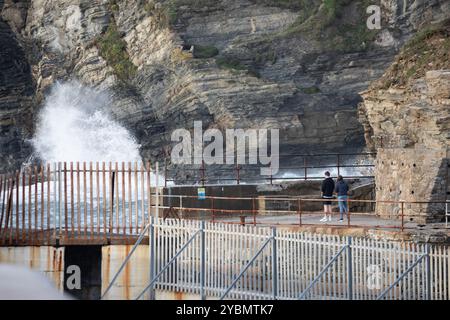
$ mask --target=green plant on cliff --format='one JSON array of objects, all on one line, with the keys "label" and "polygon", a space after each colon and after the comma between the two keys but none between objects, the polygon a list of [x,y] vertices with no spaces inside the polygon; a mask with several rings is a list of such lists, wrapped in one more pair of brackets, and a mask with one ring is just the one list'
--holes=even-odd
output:
[{"label": "green plant on cliff", "polygon": [[243,65],[238,59],[230,57],[219,57],[215,59],[218,66],[225,69],[240,70],[248,70],[247,66]]},{"label": "green plant on cliff", "polygon": [[220,57],[216,57],[216,61],[217,64],[220,68],[230,70],[236,72],[242,71],[246,71],[248,75],[259,78],[261,76],[258,71],[257,69],[252,66],[248,66],[244,64],[238,59],[234,57],[224,56]]},{"label": "green plant on cliff", "polygon": [[[350,51],[367,49],[369,43],[375,39],[377,31],[369,30],[366,25],[367,14],[366,9],[369,5],[374,4],[372,0],[336,0],[306,1],[301,1],[299,14],[295,22],[282,32],[274,35],[274,38],[281,38],[302,36],[315,40],[325,49],[340,51]],[[348,9],[355,8],[356,15],[352,14],[348,14]]]},{"label": "green plant on cliff", "polygon": [[381,79],[373,84],[372,88],[386,89],[390,87],[396,87],[405,85],[412,80],[424,77],[427,71],[442,69],[450,69],[450,18],[442,22],[426,27],[417,33],[402,49],[395,62],[387,71]]},{"label": "green plant on cliff", "polygon": [[153,16],[157,22],[160,28],[165,28],[169,27],[176,21],[177,13],[177,8],[174,4],[174,0],[169,0],[163,3],[157,3],[151,0],[144,0],[144,3],[140,5],[144,11],[149,15]]},{"label": "green plant on cliff", "polygon": [[321,92],[321,91],[318,87],[314,86],[310,87],[307,87],[299,89],[304,93],[307,94],[316,94]]},{"label": "green plant on cliff", "polygon": [[204,46],[200,45],[194,45],[194,58],[202,59],[215,57],[216,56],[218,55],[219,51],[216,47],[212,46],[207,46],[209,45]]},{"label": "green plant on cliff", "polygon": [[122,38],[120,34],[114,21],[112,21],[108,27],[106,31],[97,41],[98,46],[100,55],[107,61],[108,65],[112,67],[116,76],[120,79],[124,81],[128,80],[135,75],[137,68],[134,64],[130,61],[129,56],[126,50],[126,42]]},{"label": "green plant on cliff", "polygon": [[119,10],[119,5],[117,4],[117,0],[109,0],[109,1],[108,5],[110,10],[113,12],[118,12]]},{"label": "green plant on cliff", "polygon": [[168,0],[162,3],[162,5],[158,9],[164,18],[164,22],[168,25],[174,25],[179,17],[181,11],[180,8],[186,7],[190,10],[196,11],[201,10],[217,2],[216,0]]}]

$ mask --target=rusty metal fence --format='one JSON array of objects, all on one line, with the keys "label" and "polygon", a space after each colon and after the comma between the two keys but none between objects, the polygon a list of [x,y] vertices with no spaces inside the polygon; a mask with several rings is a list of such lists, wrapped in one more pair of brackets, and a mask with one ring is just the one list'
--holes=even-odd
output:
[{"label": "rusty metal fence", "polygon": [[[164,181],[165,188],[171,183],[190,185],[223,184],[271,184],[283,181],[310,180],[323,179],[323,171],[330,171],[333,176],[344,175],[348,178],[373,178],[374,159],[377,153],[366,152],[356,153],[298,154],[279,154],[279,161],[280,165],[277,172],[264,176],[260,175],[260,165],[239,164],[237,160],[230,164],[225,163],[218,165],[210,164],[206,164],[203,158],[199,159],[198,164],[180,165],[174,164],[168,158],[164,162],[164,167],[161,171]],[[288,165],[285,163],[293,163]]]},{"label": "rusty metal fence", "polygon": [[[338,204],[343,200],[335,199],[326,199],[333,205],[332,221],[322,223],[318,222],[323,215],[323,199],[298,196],[271,196],[245,197],[215,196],[201,196],[160,194],[161,202],[162,217],[169,218],[188,219],[190,218],[232,224],[272,226],[306,226],[353,227],[379,229],[390,229],[402,231],[420,228],[426,226],[427,206],[440,206],[442,219],[444,222],[446,215],[447,201],[400,201],[355,199],[347,198],[345,202],[348,210],[343,216],[343,220],[339,222],[339,214]],[[242,209],[228,209],[231,202],[238,202]],[[379,216],[375,213],[377,207],[390,214],[385,216]],[[446,226],[438,224],[443,228]]]},{"label": "rusty metal fence", "polygon": [[[322,200],[297,197],[222,197],[206,196],[195,205],[186,206],[186,201],[196,197],[163,194],[163,180],[157,164],[152,168],[149,163],[144,164],[132,163],[57,163],[40,166],[27,167],[12,174],[0,176],[0,245],[47,245],[79,243],[101,244],[112,243],[132,243],[143,229],[151,216],[157,217],[187,219],[198,219],[229,224],[278,225],[295,226],[324,225],[318,222],[321,209]],[[333,222],[327,222],[327,226],[352,227],[391,228],[402,230],[416,228],[418,224],[409,220],[425,216],[420,211],[418,216],[405,213],[406,209],[415,205],[423,207],[430,203],[422,202],[384,201],[348,199],[350,209],[343,222],[338,224],[335,213]],[[392,219],[379,219],[373,222],[367,220],[376,218],[373,212],[375,206],[389,206],[393,211]],[[239,203],[242,209],[228,209],[229,203]],[[269,203],[278,203],[271,209]],[[330,200],[335,203],[339,200]]]},{"label": "rusty metal fence", "polygon": [[119,238],[124,241],[134,241],[129,236],[138,234],[149,220],[152,200],[158,202],[158,190],[155,186],[159,179],[156,171],[152,170],[150,164],[126,163],[71,163],[64,162],[38,166],[28,167],[14,173],[0,176],[0,244],[19,245],[67,244],[72,241],[99,242],[109,242],[115,238]]}]

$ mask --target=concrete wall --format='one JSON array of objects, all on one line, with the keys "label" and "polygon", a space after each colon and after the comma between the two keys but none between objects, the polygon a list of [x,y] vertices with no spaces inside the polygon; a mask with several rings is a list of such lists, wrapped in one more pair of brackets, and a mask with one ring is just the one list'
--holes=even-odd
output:
[{"label": "concrete wall", "polygon": [[[117,299],[121,300],[126,299],[135,299],[149,281],[149,245],[140,245],[133,254],[130,260],[123,270],[106,297],[106,299]],[[130,251],[132,247],[131,245],[115,245],[113,246],[104,246],[102,249],[102,295]],[[147,294],[144,298],[148,298]]]},{"label": "concrete wall", "polygon": [[54,284],[58,290],[63,291],[64,283],[64,247],[58,248],[46,246],[42,246],[40,247],[0,247],[0,263],[13,264],[17,264],[28,267],[32,269],[44,273]]},{"label": "concrete wall", "polygon": [[[140,245],[136,250],[109,292],[105,298],[108,300],[122,300],[135,299],[142,291],[149,282],[149,245]],[[102,250],[102,294],[106,289],[110,282],[130,251],[133,246],[127,245],[115,245],[113,246],[105,246]],[[196,294],[181,292],[171,291],[155,290],[155,300],[199,300],[200,296]],[[149,299],[149,293],[144,295],[143,299]],[[211,297],[206,298],[211,300]]]}]

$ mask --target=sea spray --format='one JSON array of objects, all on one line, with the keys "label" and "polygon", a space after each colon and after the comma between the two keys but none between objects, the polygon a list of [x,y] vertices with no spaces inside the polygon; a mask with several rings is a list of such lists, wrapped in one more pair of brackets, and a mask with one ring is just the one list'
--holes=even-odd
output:
[{"label": "sea spray", "polygon": [[76,81],[62,83],[56,83],[51,90],[39,115],[35,136],[32,141],[36,156],[44,162],[70,161],[129,162],[141,161],[139,154],[139,146],[128,130],[113,120],[108,113],[108,105],[110,101],[107,94],[85,86]]},{"label": "sea spray", "polygon": [[[140,225],[147,221],[149,212],[147,186],[161,185],[165,180],[151,172],[149,181],[147,174],[127,174],[136,168],[134,163],[138,162],[137,168],[141,171],[142,160],[139,154],[139,146],[129,131],[111,118],[108,111],[109,101],[108,94],[85,86],[76,81],[56,83],[52,88],[39,115],[35,135],[31,141],[34,148],[33,158],[50,164],[49,180],[43,182],[38,179],[34,180],[20,180],[18,185],[27,184],[32,181],[32,186],[13,188],[12,193],[18,195],[17,206],[27,212],[32,209],[46,214],[48,210],[52,227],[56,228],[66,225],[78,227],[89,226],[101,226],[119,221],[128,225]],[[87,171],[78,171],[73,177],[71,174],[63,175],[57,162],[72,162],[76,170],[76,162],[86,162]],[[114,204],[111,204],[112,181],[109,169],[110,161],[116,178],[114,189]],[[38,222],[25,215],[24,226],[38,229]],[[100,173],[97,177],[97,162],[101,166],[102,162],[106,162],[106,180]],[[122,163],[118,164],[119,171],[115,171],[115,162],[125,162],[125,171],[121,171]],[[18,215],[12,215],[12,222],[15,226]],[[29,172],[26,164],[23,169],[24,173]],[[64,207],[68,210],[67,218],[64,213]],[[97,213],[108,212],[106,217]],[[67,193],[62,193],[65,187],[69,188]],[[80,163],[80,168],[84,167],[84,163]],[[90,171],[91,162],[94,170]],[[34,165],[31,160],[28,165]],[[131,184],[124,182],[131,180]],[[115,220],[111,221],[113,214]],[[47,172],[43,175],[47,177]]]}]

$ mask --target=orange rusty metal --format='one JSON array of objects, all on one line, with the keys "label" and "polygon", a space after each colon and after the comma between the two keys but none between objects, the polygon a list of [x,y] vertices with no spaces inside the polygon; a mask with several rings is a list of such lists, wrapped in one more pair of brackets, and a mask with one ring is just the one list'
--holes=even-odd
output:
[{"label": "orange rusty metal", "polygon": [[[82,171],[78,162],[75,170],[71,161],[69,166],[65,163],[60,164],[63,186],[62,203],[65,221],[62,229],[51,233],[51,206],[50,197],[45,198],[45,191],[50,195],[52,173],[50,164],[25,168],[22,172],[17,171],[12,174],[0,176],[0,200],[3,205],[0,217],[0,237],[1,245],[9,244],[24,245],[40,245],[60,242],[62,244],[104,244],[108,242],[127,244],[132,241],[156,208],[151,199],[155,196],[150,181],[151,164],[142,164],[140,170],[137,164],[128,163],[128,169],[123,161],[121,167],[115,162],[115,171],[111,162],[108,171],[105,163],[94,165],[90,161],[88,169],[84,161]],[[205,196],[210,202],[204,207],[189,207],[181,206],[177,210],[209,217],[214,222],[220,221],[225,224],[242,224],[246,218],[238,218],[249,216],[253,220],[244,222],[259,226],[314,226],[323,224],[305,223],[304,214],[310,214],[304,211],[305,202],[322,203],[323,199],[311,199],[285,195],[278,197],[264,197],[268,201],[288,201],[289,207],[285,210],[277,210],[257,209],[255,197]],[[411,225],[405,221],[405,217],[423,216],[421,214],[405,214],[405,205],[439,203],[446,203],[442,201],[414,201],[364,200],[348,199],[348,203],[385,204],[400,206],[400,211],[396,216],[396,224],[373,225],[369,228],[397,229],[401,231],[411,229]],[[294,217],[294,223],[270,223],[259,220],[257,212],[262,213],[292,214],[298,216],[298,220]],[[218,207],[221,200],[246,202],[250,205],[245,209],[226,209]],[[347,214],[347,223],[336,225],[326,224],[326,226],[367,228],[370,226],[352,222],[352,215],[359,215],[358,211]],[[163,203],[160,208],[166,218],[169,212],[173,217],[177,217],[177,211]],[[199,196],[160,195],[161,198],[174,197],[182,199],[197,199]],[[100,208],[100,193],[111,196]],[[141,177],[141,189],[143,202],[139,200],[139,177]],[[85,222],[82,231],[80,214],[84,214]],[[75,211],[75,188],[77,188],[77,203]],[[98,206],[93,208],[94,196],[97,200]],[[73,179],[75,171],[77,176],[76,187]],[[221,219],[230,217],[232,221],[221,221]],[[87,194],[88,182],[90,187],[89,199]],[[297,203],[297,208],[292,208],[291,203]],[[330,199],[330,201],[337,203],[339,199]],[[105,177],[109,170],[109,180]],[[117,187],[120,182],[123,190]],[[102,213],[104,222],[100,223]],[[322,214],[318,212],[310,212],[314,214]],[[84,175],[81,182],[80,174]],[[20,199],[20,189],[23,193]],[[118,196],[121,191],[122,199]],[[82,183],[84,190],[80,190]],[[37,184],[41,183],[40,190]],[[94,186],[94,173],[96,181]],[[28,210],[28,223],[26,223]],[[23,202],[20,206],[19,199]],[[28,203],[26,197],[28,191]],[[63,233],[64,237],[58,236]]]}]

